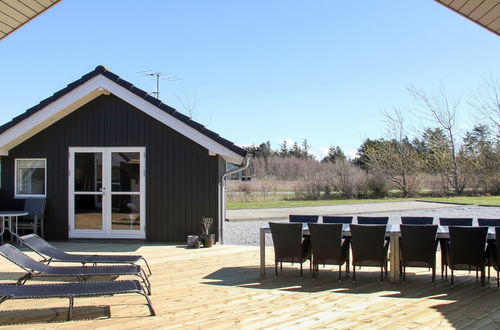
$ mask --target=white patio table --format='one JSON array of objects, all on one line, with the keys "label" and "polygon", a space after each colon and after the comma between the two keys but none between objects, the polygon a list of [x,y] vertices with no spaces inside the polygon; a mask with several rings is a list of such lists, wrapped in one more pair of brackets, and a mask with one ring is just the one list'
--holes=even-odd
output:
[{"label": "white patio table", "polygon": [[[29,213],[25,211],[0,211],[1,224],[0,237],[3,243],[3,235],[5,231],[6,227],[8,229],[10,233],[14,233],[17,237],[17,227],[18,217],[28,215]],[[15,218],[15,232],[13,232],[12,223],[13,218]],[[12,241],[12,236],[11,239]]]}]

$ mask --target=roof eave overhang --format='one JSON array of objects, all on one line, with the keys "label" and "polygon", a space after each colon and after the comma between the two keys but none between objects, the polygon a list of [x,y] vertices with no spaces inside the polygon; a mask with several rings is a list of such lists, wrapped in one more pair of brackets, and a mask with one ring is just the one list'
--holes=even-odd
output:
[{"label": "roof eave overhang", "polygon": [[[460,2],[461,7],[454,8],[453,1],[435,0],[438,3],[483,28],[493,33],[498,36],[500,36],[500,3],[494,4],[479,0],[468,0]],[[481,14],[477,14],[476,10],[479,10]],[[474,8],[471,12],[470,8]]]},{"label": "roof eave overhang", "polygon": [[36,3],[36,7],[25,3],[19,3],[19,0],[17,5],[23,6],[26,10],[22,12],[20,12],[17,10],[15,5],[10,4],[7,1],[5,4],[9,9],[18,15],[27,19],[23,21],[19,21],[10,17],[4,13],[4,16],[0,20],[0,25],[2,25],[3,29],[0,33],[0,40],[3,40],[40,15],[57,4],[61,0],[51,0],[52,3],[48,3],[47,7],[42,6],[40,3]]},{"label": "roof eave overhang", "polygon": [[243,163],[244,157],[226,147],[210,138],[137,95],[123,87],[101,74],[99,74],[84,83],[28,117],[7,130],[0,135],[0,155],[8,155],[8,151],[79,108],[102,94],[113,94],[128,103],[190,139],[204,147],[208,150],[209,155],[214,156],[219,155],[228,162],[239,164]]}]

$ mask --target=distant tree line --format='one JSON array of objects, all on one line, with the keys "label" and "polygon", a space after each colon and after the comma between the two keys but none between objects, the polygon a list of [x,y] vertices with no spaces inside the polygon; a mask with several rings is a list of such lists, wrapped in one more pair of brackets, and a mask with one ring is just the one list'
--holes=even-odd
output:
[{"label": "distant tree line", "polygon": [[470,131],[460,134],[457,122],[457,115],[462,100],[449,97],[443,87],[436,95],[430,95],[414,87],[408,89],[419,106],[419,112],[429,125],[410,135],[402,111],[397,108],[382,113],[386,129],[386,137],[377,139],[366,139],[357,150],[357,156],[353,159],[348,159],[340,147],[334,145],[330,147],[326,156],[320,160],[316,160],[310,152],[310,146],[305,138],[301,144],[295,143],[289,146],[285,141],[274,151],[269,141],[245,148],[253,154],[252,169],[258,179],[288,180],[297,181],[295,192],[299,198],[315,199],[339,196],[350,198],[386,196],[391,188],[397,190],[400,195],[408,197],[420,193],[422,178],[432,177],[432,187],[428,187],[432,193],[441,195],[454,194],[500,194],[500,89],[497,81],[492,78],[483,83],[477,94],[473,96],[469,103],[478,122]]}]

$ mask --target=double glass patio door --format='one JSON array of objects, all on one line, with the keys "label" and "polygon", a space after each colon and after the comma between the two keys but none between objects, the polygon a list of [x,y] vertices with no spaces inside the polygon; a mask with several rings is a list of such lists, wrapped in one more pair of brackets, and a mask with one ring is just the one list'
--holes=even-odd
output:
[{"label": "double glass patio door", "polygon": [[69,237],[76,238],[130,238],[145,239],[145,219],[144,215],[145,197],[145,183],[144,148],[136,147],[90,148],[77,147],[69,149]]}]

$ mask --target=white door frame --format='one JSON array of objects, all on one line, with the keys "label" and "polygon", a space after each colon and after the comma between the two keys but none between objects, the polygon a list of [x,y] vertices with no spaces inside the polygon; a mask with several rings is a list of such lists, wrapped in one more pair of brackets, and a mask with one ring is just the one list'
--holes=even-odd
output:
[{"label": "white door frame", "polygon": [[[146,218],[145,205],[146,201],[145,178],[145,147],[69,147],[69,158],[68,203],[69,238],[118,238],[145,239]],[[111,218],[112,214],[111,205],[112,195],[134,195],[134,193],[124,192],[112,192],[111,185],[111,170],[112,166],[111,161],[111,152],[140,152],[140,190],[138,194],[140,197],[140,230],[112,230]],[[79,152],[102,153],[103,158],[102,173],[103,188],[101,192],[78,192],[78,194],[103,195],[102,200],[103,228],[99,230],[91,229],[75,229],[74,216],[75,205],[74,174],[74,154]]]}]

